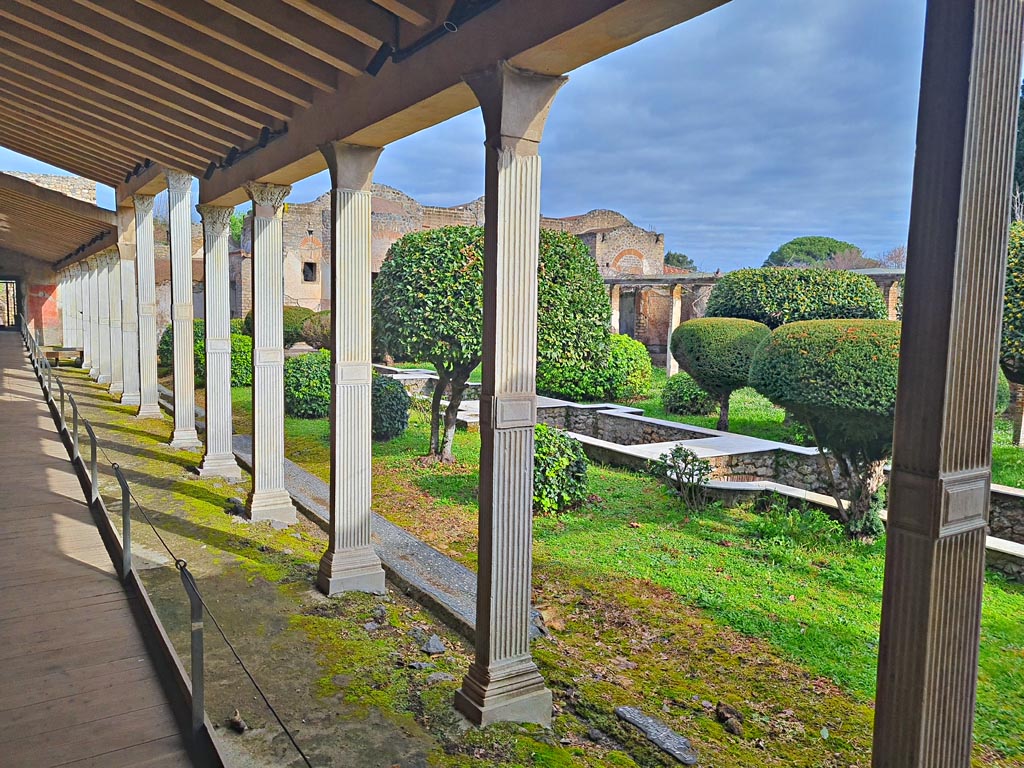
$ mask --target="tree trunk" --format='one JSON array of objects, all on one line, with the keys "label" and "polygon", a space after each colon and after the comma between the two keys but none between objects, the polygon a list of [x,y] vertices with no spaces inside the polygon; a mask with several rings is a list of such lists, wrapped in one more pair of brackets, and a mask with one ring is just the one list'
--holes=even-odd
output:
[{"label": "tree trunk", "polygon": [[729,407],[731,392],[730,392],[720,397],[720,412],[717,425],[717,429],[721,431],[728,431],[729,427]]},{"label": "tree trunk", "polygon": [[466,386],[466,382],[463,378],[461,383],[453,379],[451,383],[451,393],[448,406],[445,412],[444,423],[444,434],[440,454],[441,462],[451,463],[455,460],[452,451],[454,436],[456,430],[457,414],[462,401]]},{"label": "tree trunk", "polygon": [[1022,435],[1022,426],[1024,426],[1024,386],[1013,383],[1010,383],[1011,399],[1010,404],[1007,410],[1007,414],[1011,421],[1013,426],[1013,444],[1017,446],[1024,446],[1024,435]]},{"label": "tree trunk", "polygon": [[439,372],[439,379],[432,394],[431,417],[430,456],[441,456],[440,425],[441,418],[440,414],[441,402],[448,385],[449,381],[446,375]]}]

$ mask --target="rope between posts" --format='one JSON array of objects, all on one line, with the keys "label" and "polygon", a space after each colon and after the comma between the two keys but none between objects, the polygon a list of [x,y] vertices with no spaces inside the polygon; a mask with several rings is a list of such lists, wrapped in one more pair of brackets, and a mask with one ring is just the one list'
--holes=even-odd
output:
[{"label": "rope between posts", "polygon": [[[188,569],[187,561],[177,555],[163,537],[145,509],[134,494],[130,486],[126,483],[129,495],[135,507],[149,525],[172,560],[177,570],[186,574],[194,587],[195,593],[207,614],[236,661],[246,675],[304,763],[309,768],[313,768],[309,759],[297,742],[293,734],[284,722],[226,634],[216,616],[211,610],[199,590],[193,574]],[[119,464],[113,460],[97,439],[96,444],[105,461],[115,470],[120,468]]]}]

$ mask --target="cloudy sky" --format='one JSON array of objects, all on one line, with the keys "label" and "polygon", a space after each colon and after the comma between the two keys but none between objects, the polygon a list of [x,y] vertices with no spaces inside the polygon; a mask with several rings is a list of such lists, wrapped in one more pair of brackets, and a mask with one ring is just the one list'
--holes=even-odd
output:
[{"label": "cloudy sky", "polygon": [[[577,70],[555,100],[542,145],[544,168],[542,204],[545,215],[566,216],[598,208],[618,209],[640,226],[666,233],[666,249],[687,252],[701,268],[711,271],[760,264],[775,247],[797,235],[822,234],[850,241],[872,256],[906,241],[925,0],[734,0],[717,10]],[[399,188],[428,204],[455,205],[477,198],[483,191],[482,121],[477,110],[388,146],[378,165],[375,180]],[[313,199],[328,188],[324,174],[295,184],[292,201]],[[0,149],[0,168],[45,171],[43,165]],[[111,207],[113,193],[104,189],[99,200]]]}]

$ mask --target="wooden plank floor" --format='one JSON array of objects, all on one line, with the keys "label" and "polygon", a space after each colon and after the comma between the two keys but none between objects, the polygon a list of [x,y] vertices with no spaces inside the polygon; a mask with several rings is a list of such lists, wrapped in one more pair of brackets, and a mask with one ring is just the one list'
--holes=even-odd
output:
[{"label": "wooden plank floor", "polygon": [[155,767],[192,765],[123,590],[98,533],[23,348],[19,334],[0,331],[0,765],[12,768],[43,768],[49,766]]}]

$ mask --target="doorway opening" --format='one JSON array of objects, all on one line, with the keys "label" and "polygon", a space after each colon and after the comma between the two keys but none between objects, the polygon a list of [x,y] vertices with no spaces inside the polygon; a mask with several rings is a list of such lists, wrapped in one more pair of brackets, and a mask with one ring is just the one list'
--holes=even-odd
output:
[{"label": "doorway opening", "polygon": [[0,329],[7,329],[16,328],[18,323],[18,285],[16,280],[0,279]]}]

